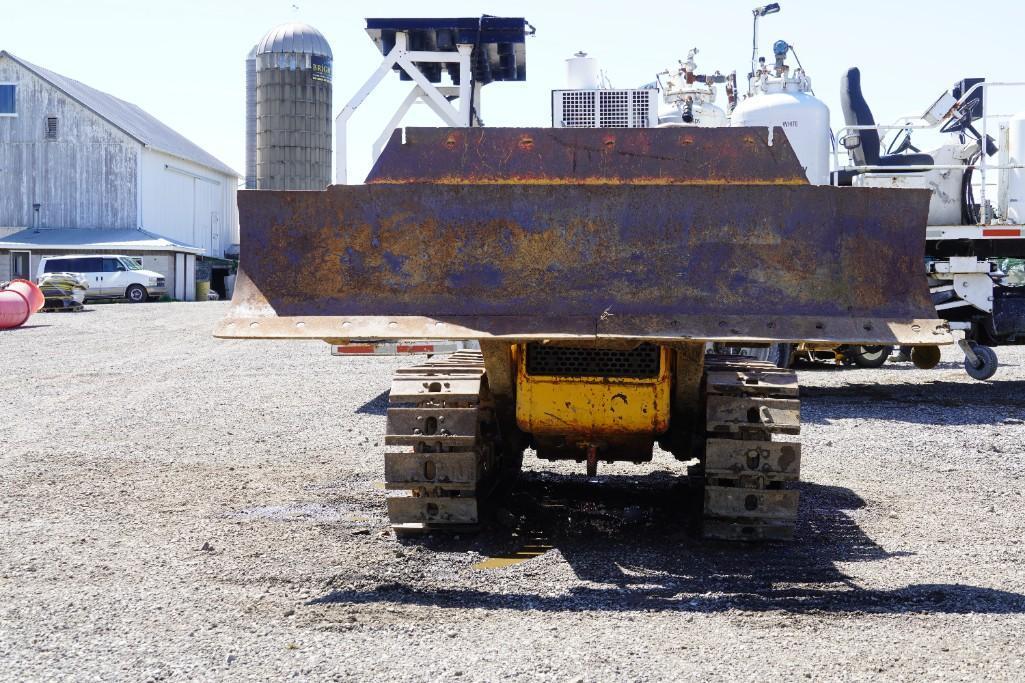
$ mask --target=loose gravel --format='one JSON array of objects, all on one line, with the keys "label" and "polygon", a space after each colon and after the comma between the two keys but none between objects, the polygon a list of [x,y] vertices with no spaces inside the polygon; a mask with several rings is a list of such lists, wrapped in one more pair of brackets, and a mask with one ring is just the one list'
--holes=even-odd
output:
[{"label": "loose gravel", "polygon": [[928,372],[893,363],[880,370],[801,368],[804,449],[801,518],[794,543],[745,546],[700,541],[687,532],[693,494],[679,482],[686,466],[659,452],[650,465],[602,465],[600,482],[587,482],[580,465],[529,461],[522,481],[499,509],[493,529],[460,538],[397,541],[387,529],[382,483],[383,432],[390,372],[412,359],[333,358],[322,342],[222,341],[210,337],[226,303],[93,305],[85,313],[37,314],[25,328],[0,332],[0,364],[5,400],[0,426],[0,680],[497,680],[600,681],[820,679],[965,680],[1022,678],[1025,596],[1023,494],[1025,415],[1025,351],[998,348],[1002,366],[991,383],[968,379],[955,347],[945,349],[941,366]]}]

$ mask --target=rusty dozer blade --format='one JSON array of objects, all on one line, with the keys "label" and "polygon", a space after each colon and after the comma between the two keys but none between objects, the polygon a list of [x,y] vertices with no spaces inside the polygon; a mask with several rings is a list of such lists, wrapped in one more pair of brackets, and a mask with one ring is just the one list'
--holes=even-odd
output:
[{"label": "rusty dozer blade", "polygon": [[369,183],[514,184],[735,184],[808,185],[804,170],[781,128],[684,128],[642,129],[420,128],[396,130],[365,181]]},{"label": "rusty dozer blade", "polygon": [[784,133],[762,129],[676,129],[632,130],[451,129],[415,130],[392,139],[366,186],[334,186],[319,192],[239,191],[243,258],[230,312],[217,328],[216,336],[236,338],[511,339],[645,338],[654,340],[765,341],[811,341],[872,344],[934,344],[948,341],[945,325],[935,318],[922,266],[929,191],[809,186]]}]

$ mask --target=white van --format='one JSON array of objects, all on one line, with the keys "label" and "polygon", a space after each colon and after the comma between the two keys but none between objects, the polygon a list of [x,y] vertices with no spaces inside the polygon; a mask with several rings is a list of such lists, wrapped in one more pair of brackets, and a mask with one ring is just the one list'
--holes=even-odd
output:
[{"label": "white van", "polygon": [[69,255],[42,257],[38,266],[37,281],[47,273],[64,272],[78,273],[84,276],[88,282],[89,288],[86,293],[86,299],[125,298],[134,303],[144,302],[152,298],[161,297],[166,291],[166,280],[164,275],[153,271],[143,269],[133,257],[114,255]]}]

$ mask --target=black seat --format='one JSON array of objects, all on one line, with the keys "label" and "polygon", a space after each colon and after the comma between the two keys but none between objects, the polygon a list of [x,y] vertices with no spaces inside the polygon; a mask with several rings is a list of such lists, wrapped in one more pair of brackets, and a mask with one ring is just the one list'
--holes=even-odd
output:
[{"label": "black seat", "polygon": [[[877,130],[860,130],[849,133],[860,136],[860,145],[849,151],[856,166],[887,166],[898,167],[931,165],[935,162],[929,154],[906,154],[880,155],[880,138]],[[859,67],[851,67],[841,80],[841,104],[846,125],[875,125],[874,117],[862,93]]]}]

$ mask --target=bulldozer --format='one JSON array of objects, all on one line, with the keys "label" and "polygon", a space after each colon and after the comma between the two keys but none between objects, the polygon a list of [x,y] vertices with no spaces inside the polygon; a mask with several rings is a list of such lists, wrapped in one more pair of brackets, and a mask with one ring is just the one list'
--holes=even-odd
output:
[{"label": "bulldozer", "polygon": [[602,462],[650,463],[657,447],[690,464],[687,479],[703,491],[702,531],[706,537],[733,540],[789,539],[797,519],[801,460],[799,388],[795,372],[744,355],[706,353],[711,344],[749,348],[781,343],[931,346],[950,342],[948,326],[937,318],[921,271],[929,190],[812,186],[782,128],[410,128],[395,131],[363,185],[333,185],[322,191],[239,191],[238,198],[243,256],[230,311],[215,330],[216,337],[237,339],[406,340],[477,340],[481,350],[464,350],[398,370],[392,379],[383,462],[389,519],[397,532],[462,531],[485,523],[494,493],[515,479],[528,448],[540,459],[577,461],[593,478]]}]

